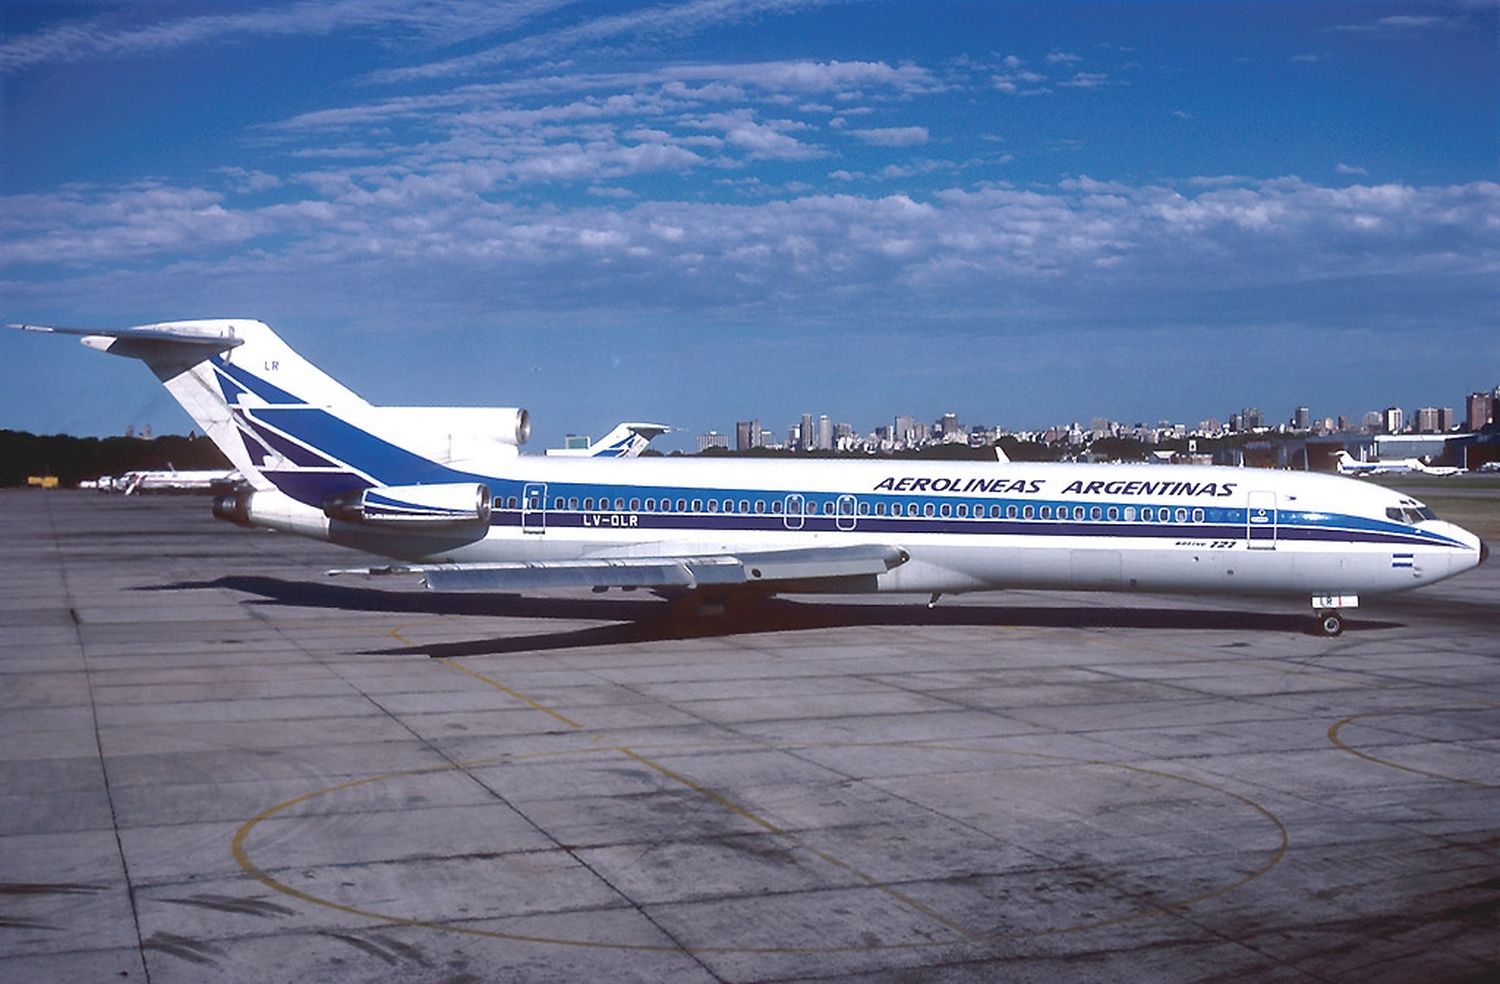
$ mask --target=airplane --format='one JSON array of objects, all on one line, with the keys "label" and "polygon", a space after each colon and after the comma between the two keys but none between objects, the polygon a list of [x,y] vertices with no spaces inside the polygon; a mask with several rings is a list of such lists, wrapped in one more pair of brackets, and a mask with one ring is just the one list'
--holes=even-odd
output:
[{"label": "airplane", "polygon": [[430,589],[512,592],[554,588],[649,589],[705,615],[775,592],[897,592],[929,595],[929,606],[945,594],[1014,588],[1296,597],[1310,598],[1318,630],[1333,637],[1362,597],[1406,590],[1466,572],[1488,558],[1484,542],[1400,492],[1325,474],[1207,466],[882,460],[544,457],[519,455],[530,431],[530,415],[522,408],[374,407],[301,357],[264,323],[251,320],[186,320],[110,330],[15,325],[25,330],[77,336],[92,349],[142,360],[245,477],[243,486],[215,500],[214,515],[237,524],[303,535],[389,558],[395,563],[358,572],[418,574]]},{"label": "airplane", "polygon": [[618,457],[631,458],[639,456],[654,437],[670,432],[672,428],[666,425],[642,422],[622,422],[599,441],[585,448],[547,449],[545,455],[555,457]]},{"label": "airplane", "polygon": [[191,470],[178,470],[174,467],[164,470],[134,470],[109,479],[102,477],[97,481],[96,488],[121,492],[126,495],[149,492],[206,492],[230,488],[239,482],[242,475],[235,469]]},{"label": "airplane", "polygon": [[1340,450],[1335,458],[1339,474],[1357,476],[1391,474],[1425,474],[1440,477],[1447,477],[1459,474],[1464,469],[1447,466],[1430,466],[1416,458],[1394,459],[1361,462],[1355,459],[1345,450]]}]

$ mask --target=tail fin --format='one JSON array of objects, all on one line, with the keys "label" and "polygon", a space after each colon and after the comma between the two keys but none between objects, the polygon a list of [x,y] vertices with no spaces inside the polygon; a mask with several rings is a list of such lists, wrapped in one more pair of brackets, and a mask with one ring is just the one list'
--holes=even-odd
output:
[{"label": "tail fin", "polygon": [[374,407],[300,356],[266,325],[258,321],[222,319],[171,322],[107,331],[15,325],[24,330],[76,335],[90,348],[144,361],[198,425],[257,491],[275,488],[305,505],[320,506],[334,496],[370,487],[470,481],[470,469],[486,467],[501,458],[514,457],[529,434],[529,414],[518,408]]},{"label": "tail fin", "polygon": [[670,432],[672,428],[666,425],[642,422],[621,422],[605,436],[585,449],[547,449],[547,456],[572,457],[598,457],[627,458],[639,456],[654,437]]},{"label": "tail fin", "polygon": [[319,407],[348,414],[367,406],[366,402],[301,357],[266,325],[258,321],[221,319],[170,322],[112,330],[80,329],[25,325],[11,326],[24,330],[80,336],[83,345],[110,354],[140,359],[148,366],[199,427],[214,442],[253,487],[267,490],[275,485],[265,473],[286,460],[299,465],[335,466],[254,421],[247,411],[276,407]]}]

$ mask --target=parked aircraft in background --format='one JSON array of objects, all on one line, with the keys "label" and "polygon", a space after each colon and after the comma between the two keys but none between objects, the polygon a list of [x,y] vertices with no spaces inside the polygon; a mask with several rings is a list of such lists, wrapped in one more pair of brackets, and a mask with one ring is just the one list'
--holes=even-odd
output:
[{"label": "parked aircraft in background", "polygon": [[93,480],[86,480],[79,483],[80,488],[122,493],[126,495],[154,492],[209,492],[230,489],[241,480],[241,474],[235,469],[199,470],[181,470],[171,468],[164,470],[133,470],[117,476],[102,476]]},{"label": "parked aircraft in background", "polygon": [[600,441],[593,443],[587,448],[548,449],[545,455],[553,457],[609,457],[630,458],[639,456],[646,448],[654,437],[670,432],[672,428],[665,425],[641,422],[621,422]]},{"label": "parked aircraft in background", "polygon": [[301,358],[266,325],[255,321],[202,319],[104,331],[15,326],[81,336],[86,347],[142,359],[245,477],[246,486],[215,501],[215,514],[233,522],[311,536],[398,560],[381,571],[419,573],[431,589],[509,591],[557,587],[648,588],[710,607],[746,595],[786,592],[918,592],[930,595],[1009,588],[1300,596],[1310,600],[1325,634],[1343,631],[1342,611],[1366,596],[1405,590],[1462,573],[1486,559],[1480,539],[1402,493],[1329,475],[1256,469],[1110,464],[677,458],[520,457],[531,423],[523,408],[374,407]]},{"label": "parked aircraft in background", "polygon": [[1452,476],[1463,472],[1461,468],[1445,466],[1429,466],[1416,458],[1392,459],[1373,461],[1357,461],[1346,450],[1340,450],[1336,459],[1339,474],[1357,476],[1392,474],[1423,474],[1442,477]]}]

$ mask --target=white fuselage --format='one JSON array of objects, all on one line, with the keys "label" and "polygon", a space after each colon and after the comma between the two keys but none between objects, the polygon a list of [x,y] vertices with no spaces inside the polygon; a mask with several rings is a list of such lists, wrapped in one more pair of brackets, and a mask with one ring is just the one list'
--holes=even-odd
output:
[{"label": "white fuselage", "polygon": [[1479,539],[1452,524],[1419,515],[1420,505],[1399,493],[1334,476],[1253,469],[1173,466],[734,459],[647,459],[600,461],[515,457],[482,480],[494,491],[494,510],[484,529],[388,532],[328,519],[319,512],[289,504],[287,520],[271,524],[403,560],[443,563],[558,561],[868,544],[899,545],[911,561],[858,584],[828,584],[826,590],[957,592],[1017,587],[1284,595],[1377,594],[1407,589],[1465,571],[1480,561]]}]

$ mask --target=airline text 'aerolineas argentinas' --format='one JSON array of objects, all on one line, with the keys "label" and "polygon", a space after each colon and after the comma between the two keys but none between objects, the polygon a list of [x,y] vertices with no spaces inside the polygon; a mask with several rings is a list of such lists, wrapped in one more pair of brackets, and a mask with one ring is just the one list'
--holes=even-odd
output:
[{"label": "airline text 'aerolineas argentinas'", "polygon": [[1366,596],[1407,590],[1467,571],[1487,556],[1482,541],[1399,492],[1331,475],[1252,469],[1121,464],[552,457],[519,455],[531,425],[522,408],[374,407],[302,358],[265,324],[247,320],[194,320],[111,330],[15,327],[81,336],[86,347],[143,360],[242,474],[246,484],[215,502],[215,515],[239,523],[322,539],[399,561],[390,569],[420,573],[434,590],[512,591],[558,587],[645,588],[719,603],[739,592],[905,592],[931,595],[1015,588],[1309,597],[1326,634],[1342,631],[1341,612]]}]

